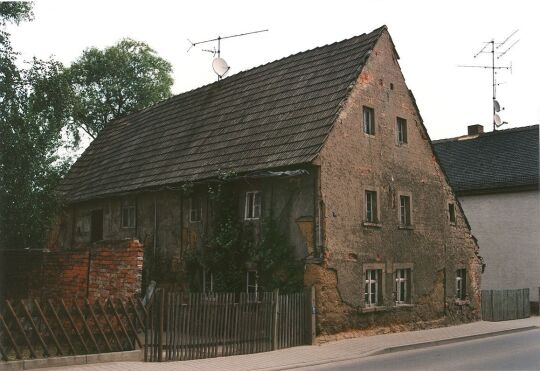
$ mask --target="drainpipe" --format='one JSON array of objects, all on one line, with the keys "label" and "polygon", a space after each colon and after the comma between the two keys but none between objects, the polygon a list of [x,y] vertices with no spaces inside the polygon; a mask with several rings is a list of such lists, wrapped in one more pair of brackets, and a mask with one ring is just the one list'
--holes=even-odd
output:
[{"label": "drainpipe", "polygon": [[155,265],[156,246],[157,244],[157,198],[158,197],[154,196],[154,222],[153,241],[153,265]]}]

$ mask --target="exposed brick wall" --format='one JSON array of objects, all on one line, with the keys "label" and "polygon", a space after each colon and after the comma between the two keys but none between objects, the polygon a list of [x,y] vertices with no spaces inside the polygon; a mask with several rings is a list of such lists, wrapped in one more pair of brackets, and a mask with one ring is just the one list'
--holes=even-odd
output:
[{"label": "exposed brick wall", "polygon": [[114,296],[118,298],[126,298],[140,293],[143,258],[143,245],[137,240],[123,240],[119,241],[105,241],[94,245],[89,249],[70,251],[57,251],[53,252],[37,250],[5,251],[3,253],[6,264],[6,298],[12,299],[39,297],[86,298],[91,300],[102,297]]}]

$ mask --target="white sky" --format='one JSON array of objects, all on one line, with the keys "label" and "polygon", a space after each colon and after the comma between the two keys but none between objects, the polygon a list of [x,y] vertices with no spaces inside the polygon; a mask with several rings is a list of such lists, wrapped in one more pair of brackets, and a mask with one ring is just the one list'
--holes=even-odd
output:
[{"label": "white sky", "polygon": [[510,122],[504,128],[538,124],[540,120],[540,106],[538,90],[540,84],[538,39],[540,35],[539,6],[535,6],[535,1],[415,1],[366,0],[346,1],[279,1],[154,1],[38,1],[34,8],[35,20],[10,29],[14,46],[26,61],[33,56],[46,58],[52,55],[67,65],[77,58],[85,48],[92,46],[103,48],[127,37],[146,42],[173,65],[175,82],[173,93],[179,93],[216,81],[211,66],[212,55],[195,48],[187,54],[188,40],[196,41],[268,28],[269,32],[222,41],[222,55],[231,67],[232,74],[302,51],[365,33],[386,23],[400,56],[400,63],[409,88],[413,91],[431,138],[436,139],[465,134],[468,124],[483,124],[487,131],[491,130],[491,70],[458,68],[459,64],[491,64],[490,55],[485,54],[475,60],[472,56],[483,47],[482,41],[501,41],[517,28],[519,43],[498,64],[513,66],[513,73],[503,71],[499,74],[498,101],[506,108],[501,114],[503,120]]}]

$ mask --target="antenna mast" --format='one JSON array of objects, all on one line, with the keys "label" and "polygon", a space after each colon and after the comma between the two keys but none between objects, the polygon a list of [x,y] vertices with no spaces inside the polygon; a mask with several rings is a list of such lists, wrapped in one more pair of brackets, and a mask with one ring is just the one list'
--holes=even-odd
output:
[{"label": "antenna mast", "polygon": [[492,69],[492,97],[493,103],[492,108],[493,126],[493,130],[496,131],[498,127],[508,123],[506,122],[502,122],[497,112],[501,110],[500,104],[496,99],[497,86],[496,75],[496,70],[512,70],[512,65],[508,66],[496,66],[495,60],[501,58],[520,41],[518,40],[515,41],[503,51],[496,51],[505,45],[519,30],[515,30],[501,42],[495,42],[494,38],[491,41],[485,42],[483,48],[474,55],[474,59],[483,54],[491,54],[491,66],[481,65],[459,65],[458,67]]},{"label": "antenna mast", "polygon": [[188,52],[194,47],[198,45],[217,41],[217,50],[215,47],[211,50],[207,49],[202,49],[202,51],[208,52],[213,54],[213,56],[217,55],[212,64],[214,71],[218,76],[218,81],[227,73],[230,68],[227,64],[224,59],[221,58],[221,40],[238,37],[259,33],[266,32],[269,30],[267,29],[261,30],[238,34],[221,37],[220,35],[215,38],[197,42],[193,42],[188,39],[190,46],[187,51]]}]

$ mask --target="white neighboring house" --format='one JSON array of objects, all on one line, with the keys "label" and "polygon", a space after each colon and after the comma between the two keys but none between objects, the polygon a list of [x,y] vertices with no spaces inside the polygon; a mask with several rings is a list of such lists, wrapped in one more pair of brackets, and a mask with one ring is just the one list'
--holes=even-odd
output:
[{"label": "white neighboring house", "polygon": [[539,126],[536,125],[484,133],[481,125],[468,126],[468,135],[460,137],[440,140],[433,142],[437,156],[443,167],[469,221],[472,232],[477,240],[486,265],[481,284],[483,289],[497,289],[530,288],[530,297],[534,307],[538,308],[540,280],[540,211],[539,172]]}]

